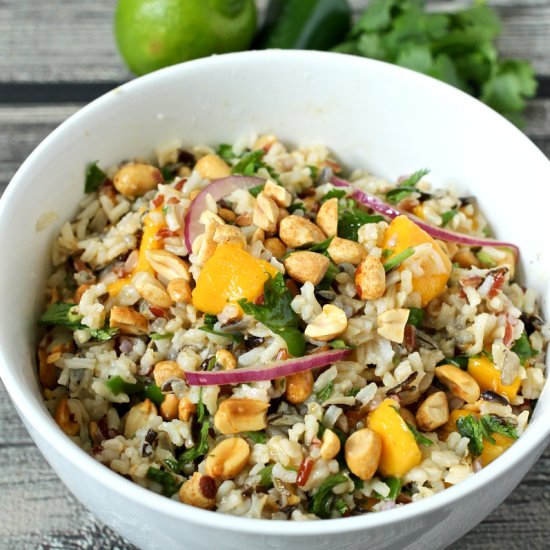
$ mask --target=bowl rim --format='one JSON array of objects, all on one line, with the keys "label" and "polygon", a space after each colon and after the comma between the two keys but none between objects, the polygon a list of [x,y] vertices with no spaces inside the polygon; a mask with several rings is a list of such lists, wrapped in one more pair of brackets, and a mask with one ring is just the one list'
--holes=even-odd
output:
[{"label": "bowl rim", "polygon": [[[162,496],[124,478],[90,456],[62,432],[37,396],[30,395],[17,385],[6,357],[2,343],[4,336],[0,333],[0,376],[20,416],[39,430],[44,440],[83,474],[121,497],[135,501],[152,512],[211,528],[214,520],[217,529],[251,534],[285,536],[300,536],[347,533],[415,519],[443,508],[489,486],[494,480],[510,471],[515,465],[543,448],[550,437],[550,423],[545,426],[539,418],[532,422],[516,444],[506,451],[506,460],[499,459],[469,478],[427,498],[388,511],[326,521],[295,521],[255,519],[202,510]],[[0,200],[0,229],[6,210],[10,208],[21,182],[25,181],[33,165],[66,131],[79,126],[91,113],[103,110],[118,92],[132,94],[144,87],[155,85],[174,76],[182,78],[196,70],[213,71],[221,64],[233,63],[239,66],[263,57],[276,57],[288,63],[326,60],[330,63],[348,64],[356,70],[389,75],[416,85],[428,87],[448,97],[450,102],[487,118],[507,132],[514,133],[515,137],[550,176],[550,161],[520,130],[487,106],[450,85],[410,70],[383,62],[344,54],[312,51],[265,50],[218,55],[168,67],[125,83],[84,106],[52,131],[31,153],[16,172]]]}]

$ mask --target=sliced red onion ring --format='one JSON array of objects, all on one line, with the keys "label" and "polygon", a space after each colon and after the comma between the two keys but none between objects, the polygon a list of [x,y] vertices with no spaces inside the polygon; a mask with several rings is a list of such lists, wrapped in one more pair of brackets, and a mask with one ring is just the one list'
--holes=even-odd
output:
[{"label": "sliced red onion ring", "polygon": [[338,187],[350,187],[354,190],[350,194],[360,202],[365,205],[391,219],[401,215],[405,215],[434,238],[455,243],[473,246],[483,246],[506,247],[511,248],[517,260],[519,257],[519,248],[514,244],[487,238],[468,235],[449,230],[429,224],[420,218],[406,211],[401,211],[392,205],[386,203],[374,195],[362,190],[357,189],[353,189],[353,184],[345,180],[333,176],[331,183]]},{"label": "sliced red onion ring", "polygon": [[199,221],[201,214],[207,209],[207,195],[210,194],[216,202],[230,194],[237,189],[249,189],[256,186],[264,184],[265,180],[261,178],[244,176],[229,176],[214,181],[205,187],[196,197],[192,202],[190,207],[185,217],[185,225],[184,234],[185,242],[188,252],[191,254],[192,244],[196,237],[204,232],[204,227]]},{"label": "sliced red onion ring", "polygon": [[186,380],[189,385],[196,385],[200,386],[209,385],[235,384],[271,380],[310,370],[314,368],[325,366],[344,358],[352,351],[348,349],[337,349],[328,351],[316,353],[298,358],[275,362],[270,365],[266,366],[259,364],[254,366],[231,370],[217,371],[186,371]]}]

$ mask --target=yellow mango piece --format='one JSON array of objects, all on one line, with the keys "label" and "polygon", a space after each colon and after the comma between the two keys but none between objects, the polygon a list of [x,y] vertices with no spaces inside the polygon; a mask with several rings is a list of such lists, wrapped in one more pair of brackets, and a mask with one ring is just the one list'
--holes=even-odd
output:
[{"label": "yellow mango piece", "polygon": [[143,233],[140,246],[137,264],[131,274],[108,285],[107,290],[111,297],[116,296],[125,285],[130,284],[135,273],[145,271],[154,274],[154,271],[150,265],[146,257],[146,251],[151,250],[158,249],[162,247],[161,241],[155,238],[158,231],[166,226],[164,221],[158,222],[150,215],[154,212],[161,212],[161,208],[157,207],[145,216]]},{"label": "yellow mango piece", "polygon": [[484,449],[482,453],[479,457],[480,462],[484,467],[497,458],[514,443],[515,440],[499,433],[493,433],[492,436],[496,443],[494,444],[484,438],[483,441],[483,445]]},{"label": "yellow mango piece", "polygon": [[205,264],[198,278],[196,286],[192,293],[192,303],[200,311],[211,314],[219,314],[227,304],[245,298],[249,301],[253,301],[263,293],[264,284],[270,275],[273,277],[279,272],[266,261],[256,258],[237,245],[231,244],[224,244],[217,247],[213,255]]},{"label": "yellow mango piece", "polygon": [[399,412],[399,405],[393,399],[385,399],[378,408],[368,414],[367,421],[368,427],[380,435],[382,442],[382,451],[378,471],[384,476],[401,477],[422,461],[422,454],[413,434]]},{"label": "yellow mango piece", "polygon": [[414,247],[429,242],[437,255],[441,258],[441,263],[430,256],[425,256],[421,265],[424,272],[421,276],[413,274],[412,283],[413,289],[420,294],[422,307],[444,291],[452,269],[452,265],[448,257],[432,237],[412,221],[406,215],[401,215],[392,220],[384,235],[382,248],[393,252],[382,261],[386,262],[409,247]]},{"label": "yellow mango piece", "polygon": [[458,431],[457,424],[457,420],[462,417],[466,417],[471,415],[477,418],[479,415],[476,413],[469,410],[463,409],[458,409],[451,411],[448,422],[438,430],[438,434],[440,439],[445,441],[450,433]]},{"label": "yellow mango piece", "polygon": [[412,213],[416,216],[422,219],[425,219],[425,209],[424,205],[421,203],[417,205],[412,209]]},{"label": "yellow mango piece", "polygon": [[519,376],[515,379],[513,383],[509,385],[502,385],[500,378],[501,372],[497,369],[489,358],[482,356],[480,357],[473,357],[469,359],[467,372],[474,378],[479,385],[482,391],[486,390],[490,390],[499,394],[510,400],[516,397],[521,385],[521,380]]}]

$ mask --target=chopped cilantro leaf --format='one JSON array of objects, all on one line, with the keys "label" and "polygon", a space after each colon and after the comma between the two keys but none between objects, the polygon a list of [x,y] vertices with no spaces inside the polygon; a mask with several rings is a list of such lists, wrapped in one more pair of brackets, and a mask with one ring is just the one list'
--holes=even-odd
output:
[{"label": "chopped cilantro leaf", "polygon": [[383,221],[383,217],[379,215],[372,215],[356,207],[356,202],[352,199],[341,199],[341,204],[339,204],[338,227],[337,232],[339,237],[355,241],[358,242],[358,232],[360,227],[368,223],[378,223],[379,221]]},{"label": "chopped cilantro leaf", "polygon": [[456,214],[458,214],[458,210],[456,209],[452,209],[448,211],[447,211],[442,214],[441,215],[442,221],[441,226],[444,227],[449,223]]},{"label": "chopped cilantro leaf", "polygon": [[339,473],[328,477],[319,487],[314,495],[313,495],[310,506],[310,512],[322,518],[328,518],[330,515],[332,503],[334,499],[334,495],[331,490],[338,485],[348,480],[347,476],[341,473]]},{"label": "chopped cilantro leaf", "polygon": [[220,331],[214,329],[209,325],[204,325],[198,329],[208,333],[209,333],[228,338],[232,340],[237,343],[243,342],[244,337],[241,333]]},{"label": "chopped cilantro leaf", "polygon": [[409,247],[387,260],[384,264],[384,268],[386,272],[388,272],[393,269],[401,265],[401,263],[414,254],[414,247]]},{"label": "chopped cilantro leaf", "polygon": [[424,318],[424,310],[420,308],[414,307],[409,307],[409,314],[408,318],[407,323],[416,327],[420,327]]},{"label": "chopped cilantro leaf", "polygon": [[511,423],[507,422],[504,418],[493,415],[485,415],[481,417],[481,421],[485,428],[488,433],[497,433],[513,439],[517,439],[519,437],[515,428]]},{"label": "chopped cilantro leaf", "polygon": [[85,193],[91,193],[97,191],[103,182],[107,180],[107,176],[97,165],[98,160],[87,165],[85,176]]},{"label": "chopped cilantro leaf", "polygon": [[392,204],[397,204],[409,196],[413,193],[419,191],[414,187],[410,187],[412,186],[407,187],[399,186],[387,192],[385,196],[388,202]]},{"label": "chopped cilantro leaf", "polygon": [[328,252],[327,251],[330,245],[334,238],[334,236],[332,236],[317,244],[310,247],[308,250],[312,252],[316,252],[321,253],[327,256],[328,256]]},{"label": "chopped cilantro leaf", "polygon": [[333,381],[332,380],[318,392],[316,394],[316,398],[318,402],[322,403],[328,399],[331,395],[333,391],[334,385]]},{"label": "chopped cilantro leaf", "polygon": [[327,341],[327,345],[331,347],[333,349],[350,349],[350,346],[347,345],[343,339],[335,339],[328,342]]},{"label": "chopped cilantro leaf", "polygon": [[273,485],[272,472],[274,464],[269,464],[262,469],[257,473],[260,477],[260,485],[265,488],[271,488]]},{"label": "chopped cilantro leaf", "polygon": [[259,185],[248,189],[248,190],[251,195],[256,198],[259,194],[263,191],[265,184],[261,184]]},{"label": "chopped cilantro leaf", "polygon": [[146,476],[148,479],[157,483],[162,486],[162,494],[168,497],[170,497],[179,490],[183,482],[178,482],[174,476],[168,472],[153,467],[149,467],[147,471]]},{"label": "chopped cilantro leaf", "polygon": [[174,335],[173,333],[167,333],[163,334],[157,333],[153,333],[149,334],[149,336],[152,340],[156,341],[157,340],[171,339]]},{"label": "chopped cilantro leaf", "polygon": [[318,169],[316,166],[312,165],[308,165],[307,167],[310,171],[310,177],[313,181],[317,180],[318,174]]},{"label": "chopped cilantro leaf", "polygon": [[266,431],[249,431],[243,433],[255,443],[265,444],[267,441],[267,436],[265,432]]},{"label": "chopped cilantro leaf", "polygon": [[385,484],[389,486],[390,490],[389,494],[384,498],[387,500],[396,500],[401,490],[401,479],[394,477],[387,477],[382,479]]},{"label": "chopped cilantro leaf", "polygon": [[217,151],[216,151],[218,156],[220,156],[223,160],[227,162],[236,157],[235,153],[233,151],[232,145],[228,144],[220,144],[218,147]]},{"label": "chopped cilantro leaf", "polygon": [[320,202],[323,203],[327,201],[332,198],[338,198],[338,199],[342,198],[346,195],[347,191],[343,189],[334,188],[329,191],[321,198]]},{"label": "chopped cilantro leaf", "polygon": [[518,356],[522,365],[525,365],[526,361],[530,358],[537,355],[539,353],[532,348],[528,337],[526,332],[524,331],[518,340],[517,340],[511,350],[516,353]]},{"label": "chopped cilantro leaf", "polygon": [[428,438],[423,435],[420,431],[415,428],[415,426],[407,422],[407,426],[414,436],[417,443],[418,443],[425,446],[433,446],[434,442]]},{"label": "chopped cilantro leaf", "polygon": [[144,378],[138,379],[136,383],[125,382],[118,374],[105,381],[105,386],[116,396],[122,393],[130,395],[137,395],[139,399],[144,399],[148,398],[157,405],[161,405],[164,400],[164,396],[158,386],[152,382]]},{"label": "chopped cilantro leaf", "polygon": [[457,419],[457,428],[460,435],[469,439],[468,446],[473,456],[479,456],[483,451],[483,437],[484,435],[482,427],[479,421],[473,415],[469,415],[465,417],[461,417]]},{"label": "chopped cilantro leaf", "polygon": [[482,250],[479,250],[476,254],[477,259],[482,263],[484,267],[491,268],[496,267],[496,262],[489,254]]},{"label": "chopped cilantro leaf", "polygon": [[303,202],[296,202],[294,203],[293,203],[287,207],[287,211],[291,214],[298,210],[301,210],[305,212],[306,207],[305,206]]},{"label": "chopped cilantro leaf", "polygon": [[423,177],[429,174],[430,170],[425,168],[416,171],[404,180],[400,182],[399,187],[415,187],[420,181]]},{"label": "chopped cilantro leaf", "polygon": [[238,301],[239,304],[245,313],[254,316],[256,320],[262,323],[275,333],[281,336],[287,344],[289,352],[294,356],[302,356],[305,351],[305,340],[303,335],[299,328],[299,320],[296,314],[292,309],[290,305],[293,298],[286,286],[282,274],[278,273],[274,278],[270,276],[264,285],[264,293],[263,304],[256,304],[248,301],[244,298]]}]

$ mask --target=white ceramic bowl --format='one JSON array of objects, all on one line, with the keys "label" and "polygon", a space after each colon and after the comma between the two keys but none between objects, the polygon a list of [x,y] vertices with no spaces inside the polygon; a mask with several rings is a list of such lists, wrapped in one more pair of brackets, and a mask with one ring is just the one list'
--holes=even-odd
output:
[{"label": "white ceramic bowl", "polygon": [[[425,166],[432,168],[431,180],[442,186],[453,185],[476,196],[498,235],[521,246],[524,281],[542,295],[543,307],[550,299],[550,256],[544,237],[550,233],[550,222],[545,201],[541,200],[541,187],[550,181],[550,162],[521,132],[482,104],[440,82],[394,66],[358,58],[325,53],[264,51],[214,57],[169,68],[126,84],[90,104],[59,127],[33,152],[17,173],[0,202],[0,249],[2,253],[2,307],[0,311],[0,373],[25,425],[49,463],[77,498],[105,523],[142,548],[235,549],[251,548],[350,549],[443,548],[479,523],[511,492],[542,452],[550,436],[550,404],[548,387],[539,401],[532,423],[516,445],[484,470],[464,482],[423,501],[381,513],[328,521],[304,522],[274,522],[233,517],[189,507],[142,489],[98,463],[65,437],[43,406],[35,374],[36,317],[43,303],[43,287],[49,268],[49,250],[62,222],[74,215],[83,191],[84,165],[98,158],[104,167],[133,156],[150,154],[157,144],[176,137],[188,144],[230,142],[245,131],[271,132],[292,144],[318,142],[328,145],[348,167],[365,167],[389,179]],[[48,211],[58,212],[59,220],[42,232],[36,230],[37,220]]]}]

